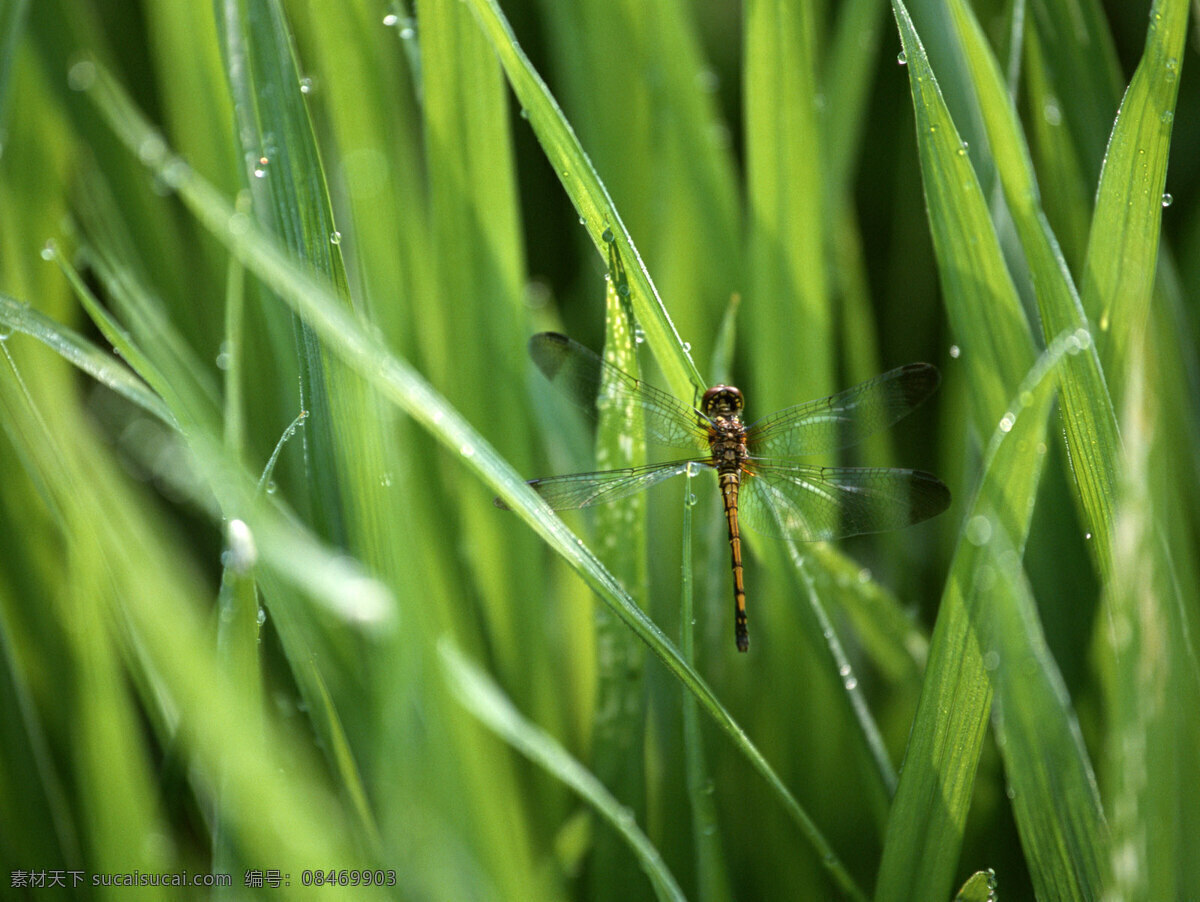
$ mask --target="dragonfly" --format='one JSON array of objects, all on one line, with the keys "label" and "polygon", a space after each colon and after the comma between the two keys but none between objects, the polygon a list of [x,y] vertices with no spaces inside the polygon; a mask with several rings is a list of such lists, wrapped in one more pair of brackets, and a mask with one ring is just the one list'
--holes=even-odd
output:
[{"label": "dragonfly", "polygon": [[630,496],[665,480],[703,467],[715,471],[722,499],[730,546],[735,608],[735,643],[741,653],[750,648],[741,541],[741,525],[768,536],[809,542],[898,529],[927,520],[949,508],[951,492],[935,475],[917,469],[816,466],[795,460],[851,446],[907,415],[935,391],[941,379],[936,367],[922,362],[902,366],[832,396],[785,408],[747,425],[743,421],[744,395],[737,387],[719,384],[704,391],[698,405],[689,405],[604,361],[595,352],[564,335],[548,332],[534,335],[528,344],[531,358],[550,383],[594,419],[604,407],[639,412],[647,437],[664,446],[689,450],[687,458],[635,467],[533,479],[528,484],[555,510],[580,509]]}]

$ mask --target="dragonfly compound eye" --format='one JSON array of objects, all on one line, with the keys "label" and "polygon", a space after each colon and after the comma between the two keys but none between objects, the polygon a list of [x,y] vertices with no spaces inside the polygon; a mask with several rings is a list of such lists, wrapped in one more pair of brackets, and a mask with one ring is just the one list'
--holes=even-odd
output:
[{"label": "dragonfly compound eye", "polygon": [[702,400],[702,411],[710,417],[734,415],[740,413],[744,405],[743,396],[739,389],[733,386],[717,385],[707,390],[704,394]]}]

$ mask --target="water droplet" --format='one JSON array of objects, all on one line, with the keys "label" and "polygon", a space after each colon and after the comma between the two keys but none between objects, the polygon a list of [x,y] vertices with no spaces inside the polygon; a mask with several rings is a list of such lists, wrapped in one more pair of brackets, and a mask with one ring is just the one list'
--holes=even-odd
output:
[{"label": "water droplet", "polygon": [[897,63],[901,66],[907,66],[907,58],[905,50],[901,50],[897,56]]},{"label": "water droplet", "polygon": [[690,354],[692,347],[690,342],[684,342],[682,346],[684,353]]},{"label": "water droplet", "polygon": [[228,370],[231,364],[231,355],[229,351],[229,347],[228,342],[223,341],[220,345],[218,351],[215,361],[218,368],[223,371]]},{"label": "water droplet", "polygon": [[990,650],[984,654],[982,662],[986,671],[994,671],[998,669],[1000,662],[1000,655],[994,650]]},{"label": "water droplet", "polygon": [[1086,531],[1084,536],[1085,540],[1086,541],[1090,541],[1092,538],[1092,534],[1090,531]]},{"label": "water droplet", "polygon": [[277,483],[273,479],[268,481],[265,487],[266,494],[275,494],[277,490]]},{"label": "water droplet", "polygon": [[40,253],[41,259],[48,262],[56,259],[58,250],[56,242],[52,239],[48,239],[44,245]]},{"label": "water droplet", "polygon": [[93,61],[84,59],[73,64],[68,71],[68,86],[75,91],[87,91],[94,85],[97,73],[96,67]]},{"label": "water droplet", "polygon": [[969,148],[969,143],[963,139],[957,152],[959,156],[965,156]]},{"label": "water droplet", "polygon": [[1173,202],[1173,196],[1169,192],[1163,194],[1161,199],[1162,207],[1165,208],[1169,207]]},{"label": "water droplet", "polygon": [[998,427],[1002,433],[1006,433],[1010,432],[1014,424],[1015,419],[1015,415],[1010,412],[1004,415],[999,422]]},{"label": "water droplet", "polygon": [[380,484],[381,486],[387,488],[392,486],[393,482],[393,474],[389,471],[381,475]]},{"label": "water droplet", "polygon": [[334,245],[340,245],[342,238],[340,231],[334,230],[330,235],[330,243]]},{"label": "water droplet", "polygon": [[472,457],[475,453],[475,448],[469,444],[465,444],[460,447],[460,452],[463,456],[468,458]]},{"label": "water droplet", "polygon": [[314,80],[310,77],[304,77],[300,79],[300,90],[302,94],[307,95],[311,94],[315,90]]},{"label": "water droplet", "polygon": [[138,149],[138,156],[142,163],[151,166],[157,166],[161,164],[166,153],[166,145],[162,137],[156,134],[151,134],[140,142]]},{"label": "water droplet", "polygon": [[232,519],[227,523],[226,530],[227,551],[222,554],[222,564],[237,573],[244,574],[252,568],[257,560],[257,550],[253,535],[247,524],[239,519]]},{"label": "water droplet", "polygon": [[1160,121],[1165,125],[1170,125],[1173,123],[1174,113],[1172,110],[1166,110],[1161,114]]},{"label": "water droplet", "polygon": [[1057,99],[1051,98],[1046,101],[1043,106],[1043,117],[1048,124],[1055,127],[1061,125],[1062,121],[1062,111]]},{"label": "water droplet", "polygon": [[972,545],[983,546],[989,542],[992,534],[992,522],[984,515],[974,515],[968,523],[966,529],[966,538]]},{"label": "water droplet", "polygon": [[686,503],[688,507],[694,507],[697,502],[697,496],[693,493],[689,493],[687,498]]},{"label": "water droplet", "polygon": [[952,344],[949,349],[949,354],[952,359],[959,359],[961,352],[960,347],[956,344]]},{"label": "water droplet", "polygon": [[614,234],[611,228],[605,228],[601,236],[602,240],[606,243],[612,243],[614,240]]},{"label": "water droplet", "polygon": [[586,225],[587,221],[586,217],[580,216],[579,219],[579,223],[582,225]]},{"label": "water droplet", "polygon": [[399,22],[399,15],[389,13],[382,18],[383,25],[387,27],[393,27]]},{"label": "water droplet", "polygon": [[636,326],[634,330],[634,335],[635,343],[640,344],[645,342],[645,333],[641,326]]},{"label": "water droplet", "polygon": [[412,40],[416,35],[416,30],[412,23],[412,19],[408,19],[405,24],[400,27],[399,32],[399,36],[404,40]]},{"label": "water droplet", "polygon": [[529,113],[526,108],[522,107],[519,112],[520,117],[525,120],[529,120]]},{"label": "water droplet", "polygon": [[265,624],[267,617],[265,609],[259,606],[257,613],[257,622],[260,627]]},{"label": "water droplet", "polygon": [[261,179],[267,175],[267,168],[269,164],[269,158],[265,156],[261,156],[258,160],[253,172],[254,177]]},{"label": "water droplet", "polygon": [[860,584],[866,584],[870,582],[872,578],[872,571],[868,568],[864,567],[859,570],[857,577]]},{"label": "water droplet", "polygon": [[850,675],[852,671],[852,669],[849,663],[842,663],[839,668],[839,676],[846,677]]}]

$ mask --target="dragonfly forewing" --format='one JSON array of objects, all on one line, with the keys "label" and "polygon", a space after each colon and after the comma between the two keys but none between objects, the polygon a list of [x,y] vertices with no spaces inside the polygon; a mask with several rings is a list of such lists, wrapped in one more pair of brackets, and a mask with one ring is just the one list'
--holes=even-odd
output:
[{"label": "dragonfly forewing", "polygon": [[742,476],[740,516],[742,523],[758,533],[778,538],[789,537],[798,541],[828,540],[901,528],[921,522],[943,512],[950,504],[950,490],[939,480],[927,472],[912,469],[815,467],[793,464],[789,462],[753,460]]},{"label": "dragonfly forewing", "polygon": [[940,381],[938,370],[930,364],[917,363],[898,368],[832,396],[783,409],[754,423],[748,430],[747,441],[756,457],[800,457],[848,447],[893,424],[906,415],[935,391]]},{"label": "dragonfly forewing", "polygon": [[[642,491],[664,480],[684,473],[688,467],[698,465],[690,460],[628,468],[534,479],[528,483],[551,508],[558,510],[577,509],[610,502]],[[497,506],[507,507],[497,498]]]},{"label": "dragonfly forewing", "polygon": [[707,448],[706,434],[700,423],[700,413],[671,395],[627,374],[606,362],[594,352],[564,335],[556,333],[540,333],[532,337],[529,343],[530,356],[549,382],[592,418],[597,420],[600,406],[610,405],[618,409],[630,406],[641,411],[646,433],[651,439],[665,446],[694,450]]}]

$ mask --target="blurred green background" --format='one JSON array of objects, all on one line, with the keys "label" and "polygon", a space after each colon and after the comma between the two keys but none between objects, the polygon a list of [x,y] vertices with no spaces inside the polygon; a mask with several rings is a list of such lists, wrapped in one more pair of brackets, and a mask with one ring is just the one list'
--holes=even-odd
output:
[{"label": "blurred green background", "polygon": [[[1200,720],[1196,299],[1200,294],[1200,100],[1187,2],[998,2],[535,0],[109,2],[0,0],[0,819],[3,896],[117,898],[128,889],[93,884],[98,874],[230,874],[231,887],[144,888],[164,898],[238,896],[448,899],[948,899],[979,871],[965,898],[1047,898],[1184,899],[1200,882]],[[903,532],[811,547],[747,538],[751,653],[733,649],[727,542],[716,483],[707,474],[606,511],[555,517],[534,505],[522,479],[633,463],[642,450],[560,405],[525,356],[529,334],[560,330],[689,401],[695,388],[726,380],[746,390],[751,419],[917,360],[938,364],[944,383],[932,402],[840,462],[926,468],[950,484],[955,504],[941,517]],[[40,888],[48,872],[62,872],[68,888]]]}]

